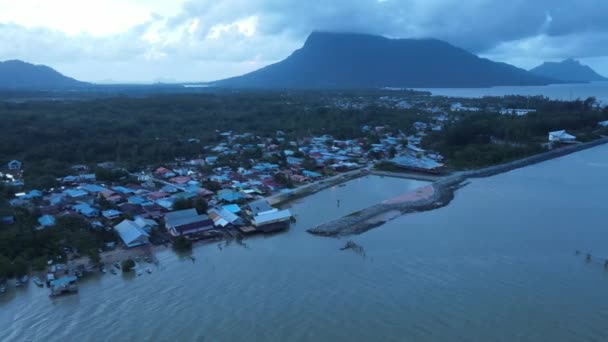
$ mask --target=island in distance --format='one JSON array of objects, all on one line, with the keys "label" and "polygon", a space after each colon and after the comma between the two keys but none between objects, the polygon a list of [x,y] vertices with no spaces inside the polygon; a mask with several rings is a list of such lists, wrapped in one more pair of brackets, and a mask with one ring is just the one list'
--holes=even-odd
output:
[{"label": "island in distance", "polygon": [[572,59],[567,59],[561,62],[546,62],[539,66],[529,71],[540,76],[551,78],[566,82],[585,82],[604,81],[608,81],[608,78],[605,77],[599,74],[590,67],[579,62],[579,61]]}]

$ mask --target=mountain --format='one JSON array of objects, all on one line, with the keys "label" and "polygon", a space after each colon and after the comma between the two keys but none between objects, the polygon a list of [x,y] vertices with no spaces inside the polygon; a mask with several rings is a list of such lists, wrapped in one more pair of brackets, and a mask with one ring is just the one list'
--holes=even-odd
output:
[{"label": "mountain", "polygon": [[389,39],[384,37],[364,34],[315,32],[310,35],[301,49],[297,50],[284,60],[244,75],[211,83],[220,87],[267,88],[361,88],[394,87],[422,88],[431,87],[484,87],[508,85],[542,85],[556,82],[548,78],[536,75],[510,65],[484,59],[440,40],[428,39]]},{"label": "mountain", "polygon": [[573,59],[567,59],[561,62],[546,62],[539,66],[530,70],[530,72],[541,76],[548,77],[563,81],[580,82],[603,81],[608,81],[608,79],[595,72],[591,67],[582,64],[578,61]]},{"label": "mountain", "polygon": [[21,89],[46,89],[63,88],[80,87],[88,83],[78,81],[72,78],[63,75],[50,67],[42,65],[36,65],[17,60],[8,60],[10,61],[0,62],[0,88]]}]

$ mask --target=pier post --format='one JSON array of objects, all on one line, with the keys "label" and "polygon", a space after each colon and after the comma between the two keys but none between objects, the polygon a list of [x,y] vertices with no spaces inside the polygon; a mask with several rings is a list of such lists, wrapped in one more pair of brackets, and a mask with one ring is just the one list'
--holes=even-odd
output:
[{"label": "pier post", "polygon": [[590,262],[592,258],[591,254],[587,254],[586,257],[586,261],[589,262]]}]

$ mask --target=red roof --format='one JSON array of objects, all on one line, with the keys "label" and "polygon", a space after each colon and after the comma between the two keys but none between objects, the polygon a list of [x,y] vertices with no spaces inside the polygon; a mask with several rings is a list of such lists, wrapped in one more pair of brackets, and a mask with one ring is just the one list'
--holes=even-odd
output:
[{"label": "red roof", "polygon": [[180,177],[175,177],[170,179],[169,181],[176,184],[184,184],[190,181],[191,179],[190,177],[186,176],[178,176]]}]

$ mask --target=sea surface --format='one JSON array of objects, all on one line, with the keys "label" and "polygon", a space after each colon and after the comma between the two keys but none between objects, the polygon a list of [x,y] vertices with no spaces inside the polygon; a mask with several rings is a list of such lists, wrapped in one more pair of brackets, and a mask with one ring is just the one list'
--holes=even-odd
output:
[{"label": "sea surface", "polygon": [[[602,264],[608,255],[608,145],[606,145],[489,178],[476,179],[459,191],[450,205],[434,211],[403,216],[365,234],[343,239],[316,237],[304,232],[307,228],[426,183],[390,178],[371,177],[355,180],[342,187],[334,187],[291,204],[298,221],[284,234],[246,239],[246,245],[215,243],[194,248],[195,261],[177,256],[169,249],[159,252],[160,266],[142,277],[103,275],[80,284],[80,294],[51,300],[47,290],[32,286],[0,296],[0,341],[444,341],[608,341],[608,272]],[[365,254],[339,250],[349,238],[363,246]],[[593,254],[590,264],[576,250]]]},{"label": "sea surface", "polygon": [[486,88],[421,88],[416,90],[430,91],[433,95],[437,95],[453,97],[478,98],[485,96],[494,96],[517,95],[530,96],[541,95],[556,100],[565,100],[570,101],[578,99],[584,100],[589,97],[596,97],[604,105],[608,105],[608,82],[591,82],[593,83],[567,84],[557,84],[545,86],[505,86]]}]

